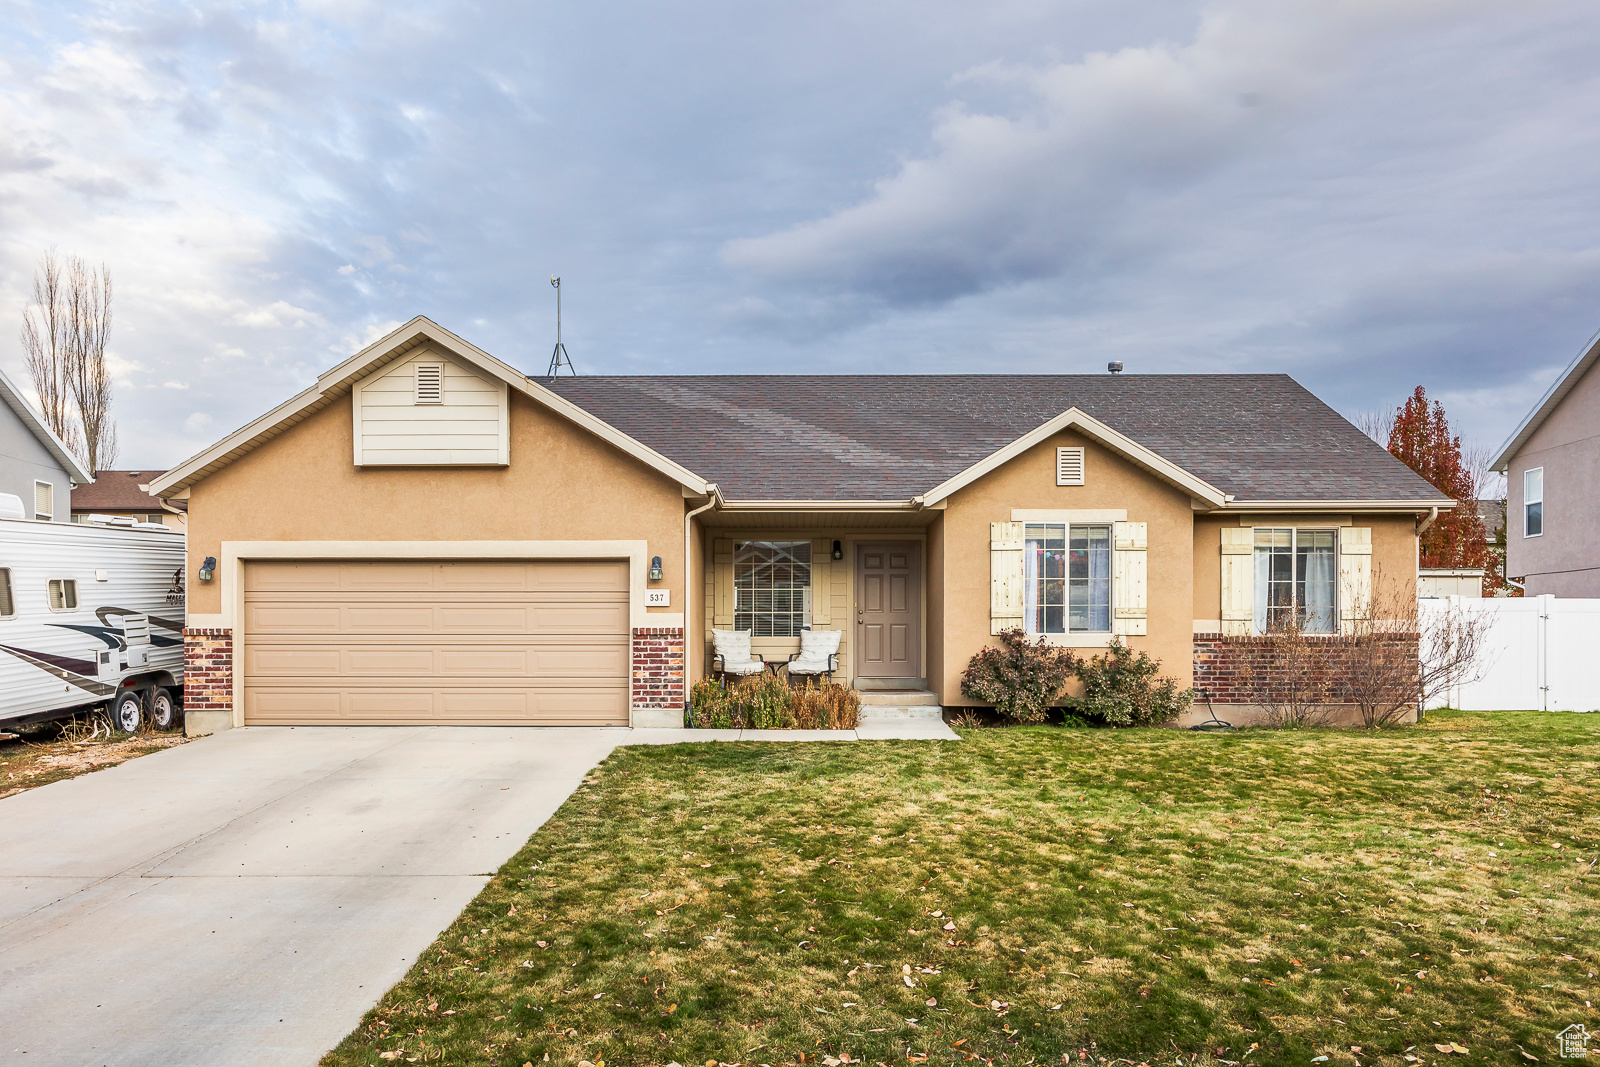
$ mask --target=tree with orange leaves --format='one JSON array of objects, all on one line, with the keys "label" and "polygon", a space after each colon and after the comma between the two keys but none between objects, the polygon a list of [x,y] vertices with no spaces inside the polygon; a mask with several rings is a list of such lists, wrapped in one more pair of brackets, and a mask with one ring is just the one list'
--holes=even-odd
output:
[{"label": "tree with orange leaves", "polygon": [[1388,436],[1387,450],[1445,494],[1457,501],[1457,507],[1441,514],[1421,538],[1421,566],[1425,568],[1482,568],[1486,571],[1485,592],[1490,592],[1490,572],[1498,572],[1488,546],[1488,537],[1477,508],[1479,479],[1463,456],[1460,438],[1453,433],[1441,402],[1429,402],[1421,385],[1395,414]]}]

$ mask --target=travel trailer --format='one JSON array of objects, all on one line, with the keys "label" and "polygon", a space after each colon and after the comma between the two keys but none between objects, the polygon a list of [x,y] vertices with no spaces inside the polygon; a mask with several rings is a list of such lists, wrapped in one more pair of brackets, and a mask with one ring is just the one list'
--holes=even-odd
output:
[{"label": "travel trailer", "polygon": [[185,536],[161,525],[98,515],[80,523],[43,522],[26,519],[22,501],[16,495],[0,493],[0,728],[59,718],[103,705],[116,729],[132,733],[144,719],[165,730],[180,725],[185,607]]}]

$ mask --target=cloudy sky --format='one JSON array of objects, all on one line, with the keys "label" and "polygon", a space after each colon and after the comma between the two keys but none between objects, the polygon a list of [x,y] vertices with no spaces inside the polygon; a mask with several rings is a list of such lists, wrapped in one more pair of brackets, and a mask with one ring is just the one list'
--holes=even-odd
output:
[{"label": "cloudy sky", "polygon": [[1396,404],[1418,383],[1443,400],[1471,443],[1494,447],[1600,324],[1600,10],[1591,2],[1436,0],[1064,0],[591,3],[418,4],[395,0],[194,4],[0,2],[0,368],[23,379],[17,330],[35,263],[47,246],[108,264],[117,284],[114,348],[123,467],[167,467],[273,405],[394,324],[421,312],[527,372],[543,371],[553,339],[552,273],[564,276],[566,341],[581,373],[1099,371],[1114,357],[1134,372],[1280,371],[1292,374],[1347,415]]}]

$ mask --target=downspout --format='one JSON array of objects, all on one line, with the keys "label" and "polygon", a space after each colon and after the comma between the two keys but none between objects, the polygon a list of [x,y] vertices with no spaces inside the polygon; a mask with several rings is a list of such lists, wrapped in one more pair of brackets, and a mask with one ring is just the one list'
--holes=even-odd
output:
[{"label": "downspout", "polygon": [[686,512],[684,527],[684,636],[685,700],[684,709],[686,714],[689,706],[687,681],[690,643],[692,630],[691,610],[695,599],[692,593],[691,583],[692,569],[692,521],[694,517],[717,506],[719,498],[718,487],[713,483],[707,485],[709,497],[704,505]]},{"label": "downspout", "polygon": [[1420,538],[1434,523],[1437,520],[1440,510],[1438,506],[1431,507],[1429,516],[1421,523],[1417,530],[1417,536]]}]

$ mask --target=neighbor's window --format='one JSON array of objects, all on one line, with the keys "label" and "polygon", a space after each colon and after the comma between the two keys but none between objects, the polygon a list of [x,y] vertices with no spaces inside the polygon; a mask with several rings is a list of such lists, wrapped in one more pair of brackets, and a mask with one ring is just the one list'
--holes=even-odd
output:
[{"label": "neighbor's window", "polygon": [[78,597],[76,585],[76,581],[71,579],[51,579],[48,584],[48,597],[51,610],[58,611],[75,610],[78,605]]},{"label": "neighbor's window", "polygon": [[15,610],[11,579],[11,570],[0,567],[0,617],[7,618],[15,616]]},{"label": "neighbor's window", "polygon": [[1524,473],[1524,536],[1529,537],[1540,536],[1542,532],[1542,507],[1543,471],[1541,467],[1528,470]]},{"label": "neighbor's window", "polygon": [[1309,633],[1337,633],[1337,530],[1321,530],[1256,528],[1254,545],[1255,574],[1254,589],[1254,619],[1257,632],[1266,632],[1292,618],[1298,618],[1302,629]]},{"label": "neighbor's window", "polygon": [[1073,632],[1109,632],[1111,628],[1111,525],[1034,524],[1025,526],[1024,577],[1024,620],[1027,633],[1054,634]]},{"label": "neighbor's window", "polygon": [[785,541],[781,542],[739,542],[734,545],[734,629],[750,631],[754,637],[797,636],[810,626],[810,541]]},{"label": "neighbor's window", "polygon": [[35,485],[35,518],[41,520],[49,520],[53,518],[53,484],[36,480]]}]

